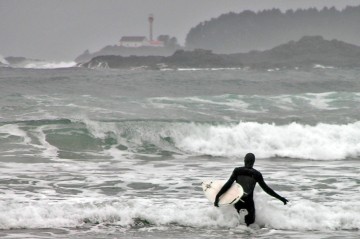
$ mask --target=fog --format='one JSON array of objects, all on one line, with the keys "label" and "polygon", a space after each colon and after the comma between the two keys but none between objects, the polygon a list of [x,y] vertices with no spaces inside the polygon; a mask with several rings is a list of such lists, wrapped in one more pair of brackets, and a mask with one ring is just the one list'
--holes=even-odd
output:
[{"label": "fog", "polygon": [[246,10],[256,11],[275,8],[282,10],[314,7],[321,9],[325,6],[330,7],[334,6],[338,9],[342,9],[348,5],[353,6],[360,5],[360,0],[304,0],[298,1],[282,0],[171,0],[0,0],[0,56],[22,56],[35,59],[60,60],[68,61],[73,59],[87,49],[94,52],[107,45],[115,45],[122,36],[148,36],[148,25],[147,18],[151,12],[154,16],[154,37],[164,33],[177,38],[180,44],[184,44],[185,39],[190,29],[199,23],[229,12],[240,12]]}]

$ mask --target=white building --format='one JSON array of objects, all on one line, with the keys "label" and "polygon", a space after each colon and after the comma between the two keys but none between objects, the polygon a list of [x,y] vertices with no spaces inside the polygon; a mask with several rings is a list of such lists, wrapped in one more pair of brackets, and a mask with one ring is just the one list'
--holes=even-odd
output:
[{"label": "white building", "polygon": [[155,47],[164,47],[164,42],[162,41],[157,40],[149,41],[145,38],[147,37],[139,36],[125,36],[121,38],[119,42],[119,46],[134,48],[146,46]]},{"label": "white building", "polygon": [[119,42],[119,45],[125,47],[130,47],[134,48],[139,47],[146,46],[148,45],[148,41],[147,41],[146,37],[142,36],[125,36],[121,38]]}]

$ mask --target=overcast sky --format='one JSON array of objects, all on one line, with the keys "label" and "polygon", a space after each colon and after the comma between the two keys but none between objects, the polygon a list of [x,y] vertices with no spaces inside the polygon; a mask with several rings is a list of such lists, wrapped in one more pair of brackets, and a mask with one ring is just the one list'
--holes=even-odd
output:
[{"label": "overcast sky", "polygon": [[201,22],[231,11],[240,12],[247,9],[257,11],[265,9],[278,8],[282,10],[315,7],[320,9],[326,6],[334,6],[338,9],[342,9],[348,5],[355,6],[360,5],[360,0],[0,0],[0,56],[22,56],[39,59],[71,61],[85,50],[96,51],[107,45],[115,45],[122,36],[148,36],[148,25],[147,18],[150,13],[154,14],[154,37],[163,34],[174,36],[183,44],[187,33],[194,26]]}]

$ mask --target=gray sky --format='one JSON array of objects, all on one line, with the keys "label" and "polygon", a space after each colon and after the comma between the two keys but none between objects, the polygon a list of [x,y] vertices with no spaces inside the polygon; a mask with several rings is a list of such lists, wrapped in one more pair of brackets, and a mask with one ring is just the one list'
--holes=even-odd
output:
[{"label": "gray sky", "polygon": [[183,44],[187,33],[194,26],[201,22],[231,11],[240,12],[247,9],[257,11],[265,9],[278,8],[282,10],[315,7],[320,9],[326,6],[334,6],[338,9],[342,9],[348,5],[356,6],[360,4],[360,0],[0,0],[0,56],[23,56],[31,58],[50,60],[72,60],[85,50],[96,51],[107,45],[115,45],[122,36],[148,36],[148,27],[147,18],[150,13],[154,14],[154,37],[163,34],[174,36]]}]

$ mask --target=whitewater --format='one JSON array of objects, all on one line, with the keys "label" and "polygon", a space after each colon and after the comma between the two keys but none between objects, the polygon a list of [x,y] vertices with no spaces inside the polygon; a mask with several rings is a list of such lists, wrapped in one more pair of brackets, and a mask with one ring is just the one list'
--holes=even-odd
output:
[{"label": "whitewater", "polygon": [[[186,69],[161,71],[141,70],[86,69],[77,67],[72,63],[29,65],[20,68],[0,67],[0,232],[2,238],[184,238],[358,238],[360,234],[360,196],[359,192],[360,144],[360,69],[343,69],[315,66],[311,69],[272,69],[261,71],[249,69]],[[201,181],[208,179],[228,179],[234,167],[243,166],[243,156],[252,151],[257,156],[255,168],[261,171],[267,184],[291,202],[285,205],[268,195],[258,185],[255,190],[256,222],[248,228],[244,223],[245,210],[238,215],[232,207],[214,208],[202,194]]]}]

